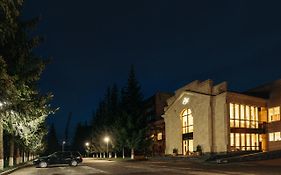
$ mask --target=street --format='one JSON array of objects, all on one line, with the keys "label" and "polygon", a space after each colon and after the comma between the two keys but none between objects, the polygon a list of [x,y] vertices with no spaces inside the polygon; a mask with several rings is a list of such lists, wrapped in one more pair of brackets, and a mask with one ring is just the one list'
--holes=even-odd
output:
[{"label": "street", "polygon": [[30,166],[16,171],[11,174],[14,175],[102,175],[106,174],[127,175],[176,175],[180,174],[193,175],[258,175],[276,175],[280,175],[281,167],[279,163],[270,163],[270,165],[263,162],[248,162],[236,164],[227,164],[223,165],[200,163],[192,161],[159,160],[137,161],[116,161],[100,160],[89,158],[84,158],[84,162],[76,167],[71,167],[66,165],[49,167],[50,168],[35,168],[34,166]]}]

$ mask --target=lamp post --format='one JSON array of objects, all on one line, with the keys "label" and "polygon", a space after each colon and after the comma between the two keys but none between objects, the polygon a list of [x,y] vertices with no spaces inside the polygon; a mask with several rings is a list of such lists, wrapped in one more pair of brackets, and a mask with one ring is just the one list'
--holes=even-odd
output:
[{"label": "lamp post", "polygon": [[109,140],[110,140],[108,136],[107,135],[104,139],[105,143],[106,141],[107,147],[107,155],[109,158],[108,153],[108,144]]},{"label": "lamp post", "polygon": [[90,143],[89,142],[85,142],[86,150],[87,157],[89,157],[89,147]]},{"label": "lamp post", "polygon": [[64,150],[64,146],[66,142],[64,140],[62,143],[62,153]]}]

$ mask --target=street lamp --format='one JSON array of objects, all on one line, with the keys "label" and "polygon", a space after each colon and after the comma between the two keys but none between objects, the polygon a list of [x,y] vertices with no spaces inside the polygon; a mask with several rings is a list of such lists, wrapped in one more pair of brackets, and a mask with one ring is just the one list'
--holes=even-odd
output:
[{"label": "street lamp", "polygon": [[62,151],[64,151],[64,146],[66,142],[64,140],[62,143]]},{"label": "street lamp", "polygon": [[85,142],[86,149],[87,157],[89,157],[89,147],[90,143],[89,142]]},{"label": "street lamp", "polygon": [[107,155],[109,158],[108,151],[108,144],[109,140],[110,140],[108,136],[107,135],[104,139],[105,143],[106,141],[107,147]]}]

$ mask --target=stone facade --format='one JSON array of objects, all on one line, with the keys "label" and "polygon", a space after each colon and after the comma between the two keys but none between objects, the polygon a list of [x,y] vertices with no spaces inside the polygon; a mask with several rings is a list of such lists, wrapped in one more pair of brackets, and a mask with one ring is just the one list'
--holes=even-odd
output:
[{"label": "stone facade", "polygon": [[[172,154],[174,149],[177,149],[179,154],[187,155],[191,150],[194,152],[199,144],[204,153],[223,153],[233,151],[233,146],[237,150],[246,150],[263,151],[281,149],[281,141],[269,142],[268,133],[273,132],[281,131],[281,120],[268,123],[268,108],[277,106],[281,106],[281,80],[277,80],[272,84],[262,88],[251,90],[244,93],[231,92],[227,90],[227,83],[223,82],[214,86],[212,80],[208,80],[201,82],[196,80],[175,91],[175,95],[167,100],[167,107],[165,107],[165,112],[162,116],[165,122],[165,127],[166,145],[165,154]],[[182,115],[183,111],[188,109],[192,112],[188,115],[193,122],[188,121],[187,128],[193,128],[189,132],[185,133],[185,120]],[[236,106],[237,110],[235,116],[239,119],[230,119],[230,104]],[[231,121],[239,122],[238,126],[232,126]],[[249,124],[248,128],[241,125],[245,123]],[[188,151],[187,150],[185,141],[188,141]],[[250,119],[245,119],[246,112]],[[251,111],[247,113],[245,107]],[[237,138],[231,138],[232,135]]]},{"label": "stone facade", "polygon": [[[166,154],[171,154],[174,148],[178,149],[178,154],[184,154],[182,142],[183,138],[182,131],[182,120],[180,116],[181,112],[185,109],[190,109],[192,113],[194,129],[193,134],[193,149],[194,151],[199,144],[201,147],[203,152],[214,152],[214,148],[216,152],[225,152],[227,148],[226,146],[227,129],[225,120],[226,112],[226,90],[227,84],[224,82],[213,87],[213,83],[210,79],[203,82],[195,81],[176,91],[175,96],[168,99],[168,105],[165,110],[165,114],[163,116],[165,121],[166,137]],[[187,100],[188,98],[188,102],[183,102]]]}]

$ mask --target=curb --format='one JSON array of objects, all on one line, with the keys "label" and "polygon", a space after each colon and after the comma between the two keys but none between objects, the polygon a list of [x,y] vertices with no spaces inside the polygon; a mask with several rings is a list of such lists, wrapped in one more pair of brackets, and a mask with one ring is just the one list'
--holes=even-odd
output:
[{"label": "curb", "polygon": [[32,163],[33,162],[28,161],[30,162],[27,162],[21,165],[8,169],[0,173],[0,175],[7,175],[17,170],[25,167],[32,166],[31,162]]}]

